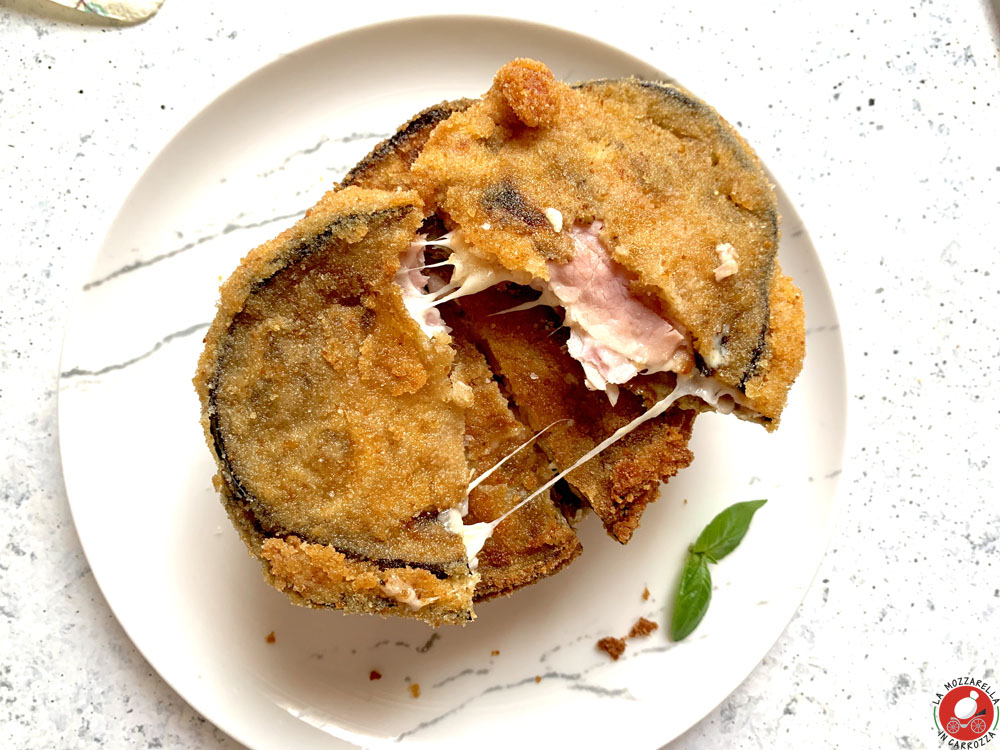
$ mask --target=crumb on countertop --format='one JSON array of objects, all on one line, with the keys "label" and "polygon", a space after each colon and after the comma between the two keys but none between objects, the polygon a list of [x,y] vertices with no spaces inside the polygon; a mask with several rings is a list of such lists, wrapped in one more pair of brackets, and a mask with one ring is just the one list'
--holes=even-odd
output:
[{"label": "crumb on countertop", "polygon": [[500,655],[500,651],[498,650],[492,650],[491,652],[491,656],[496,656]]},{"label": "crumb on countertop", "polygon": [[650,591],[649,591],[648,587],[645,587],[642,594],[642,598],[644,601],[649,599],[650,595]]},{"label": "crumb on countertop", "polygon": [[658,629],[658,624],[643,617],[640,617],[638,621],[634,624],[629,633],[628,637],[631,638],[647,636],[654,631]]},{"label": "crumb on countertop", "polygon": [[420,688],[419,683],[413,683],[409,685],[410,692],[413,698],[420,698]]},{"label": "crumb on countertop", "polygon": [[266,637],[265,639],[268,644],[274,644],[276,641],[275,631],[271,631]]},{"label": "crumb on countertop", "polygon": [[597,648],[606,652],[613,660],[617,660],[625,650],[626,646],[625,640],[621,638],[607,637],[600,639],[597,643]]},{"label": "crumb on countertop", "polygon": [[382,679],[382,674],[378,671],[374,669],[370,671],[369,678],[371,681]]}]

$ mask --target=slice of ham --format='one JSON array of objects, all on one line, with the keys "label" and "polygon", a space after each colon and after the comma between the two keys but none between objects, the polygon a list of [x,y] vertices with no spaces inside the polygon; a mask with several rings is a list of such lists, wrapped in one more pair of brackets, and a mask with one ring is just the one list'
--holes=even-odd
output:
[{"label": "slice of ham", "polygon": [[626,383],[640,372],[650,373],[664,371],[689,372],[693,361],[686,339],[682,332],[631,292],[631,279],[625,270],[613,260],[599,238],[601,223],[595,222],[587,226],[574,225],[569,231],[575,246],[575,254],[570,262],[562,264],[548,262],[549,289],[565,311],[564,323],[570,328],[568,351],[583,367],[588,388],[607,391],[613,404],[617,395],[617,384]]}]

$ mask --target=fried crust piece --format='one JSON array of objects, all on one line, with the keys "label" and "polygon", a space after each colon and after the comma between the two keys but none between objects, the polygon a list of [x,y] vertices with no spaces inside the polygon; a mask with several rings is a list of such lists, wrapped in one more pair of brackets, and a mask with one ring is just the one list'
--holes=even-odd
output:
[{"label": "fried crust piece", "polygon": [[[680,87],[632,79],[588,82],[575,87],[556,81],[539,62],[519,59],[502,67],[482,99],[438,124],[413,163],[409,183],[419,190],[428,206],[447,216],[450,226],[458,226],[476,254],[509,270],[548,280],[548,264],[568,262],[575,250],[569,234],[548,221],[547,213],[558,210],[563,227],[603,221],[602,237],[613,259],[635,276],[634,290],[657,297],[667,317],[689,330],[701,370],[729,387],[741,389],[770,430],[776,425],[785,401],[783,396],[800,368],[804,326],[802,308],[789,293],[782,326],[770,333],[770,302],[774,287],[792,284],[781,277],[776,262],[779,220],[774,190],[751,148],[716,111]],[[727,247],[736,260],[736,270],[717,278]]]}]

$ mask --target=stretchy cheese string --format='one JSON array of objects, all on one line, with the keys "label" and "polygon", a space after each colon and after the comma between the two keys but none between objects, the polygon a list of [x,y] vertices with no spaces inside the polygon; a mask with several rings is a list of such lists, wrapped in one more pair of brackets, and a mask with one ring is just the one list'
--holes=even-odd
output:
[{"label": "stretchy cheese string", "polygon": [[679,399],[688,395],[702,395],[704,388],[696,379],[678,376],[677,384],[673,391],[631,422],[618,430],[582,456],[575,462],[525,498],[512,508],[493,521],[467,525],[463,529],[463,537],[472,538],[473,544],[467,543],[467,554],[470,560],[476,556],[496,527],[524,505],[540,495],[569,473],[593,458],[614,443],[621,439],[647,421],[662,414]]},{"label": "stretchy cheese string", "polygon": [[451,259],[435,263],[418,266],[407,269],[410,270],[424,270],[424,269],[440,267],[448,265],[452,265]]}]

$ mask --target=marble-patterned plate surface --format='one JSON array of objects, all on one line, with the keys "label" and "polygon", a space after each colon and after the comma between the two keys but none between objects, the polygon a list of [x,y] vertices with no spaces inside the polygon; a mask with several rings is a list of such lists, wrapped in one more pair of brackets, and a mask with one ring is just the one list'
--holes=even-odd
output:
[{"label": "marble-patterned plate surface", "polygon": [[[73,516],[95,576],[121,624],[154,668],[192,705],[229,734],[255,749],[406,745],[439,748],[551,745],[659,747],[703,717],[743,680],[777,639],[809,585],[828,540],[843,452],[846,401],[843,353],[834,307],[819,259],[787,196],[779,194],[784,223],[781,261],[805,291],[809,331],[807,363],[777,434],[715,414],[699,418],[693,443],[696,462],[666,487],[629,546],[613,543],[593,517],[582,523],[583,556],[565,571],[507,599],[482,605],[472,626],[434,630],[415,623],[300,609],[267,585],[224,514],[209,480],[215,469],[201,433],[192,376],[220,283],[246,251],[286,227],[395,126],[431,102],[484,92],[497,66],[517,55],[537,56],[567,81],[630,74],[663,79],[665,74],[614,48],[558,29],[495,19],[456,17],[395,22],[341,34],[284,56],[240,82],[201,112],[167,145],[134,187],[110,229],[73,310],[63,351],[59,406],[62,458]],[[736,500],[769,498],[741,547],[714,570],[714,600],[702,626],[681,645],[668,642],[664,626],[686,546],[717,511]],[[594,648],[599,637],[624,635],[641,614],[662,624],[650,638],[632,640],[617,663]]]}]

